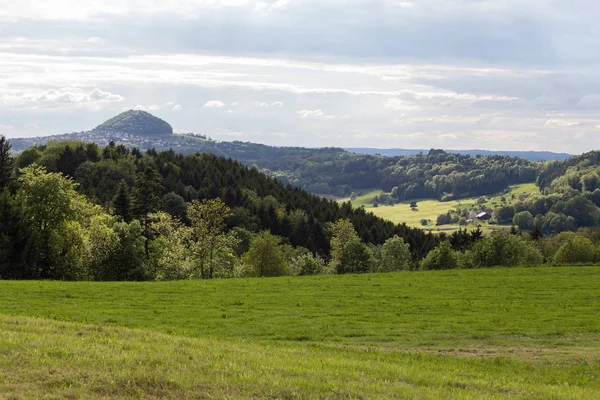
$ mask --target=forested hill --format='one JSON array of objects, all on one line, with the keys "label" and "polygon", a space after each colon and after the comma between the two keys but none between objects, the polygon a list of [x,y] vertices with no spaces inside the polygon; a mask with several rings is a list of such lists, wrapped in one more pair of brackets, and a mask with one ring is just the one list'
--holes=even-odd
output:
[{"label": "forested hill", "polygon": [[112,142],[130,149],[135,148],[160,151],[172,149],[181,154],[209,153],[234,159],[248,166],[255,166],[264,173],[284,183],[316,194],[350,197],[352,192],[375,189],[391,192],[394,201],[418,198],[436,198],[441,200],[483,195],[501,191],[509,185],[534,181],[539,164],[525,159],[503,155],[475,156],[448,153],[441,150],[431,150],[423,154],[390,157],[350,153],[340,148],[321,148],[277,147],[245,142],[218,142],[199,134],[171,135],[172,130],[169,124],[147,113],[136,111],[128,111],[100,125],[91,131],[42,138],[16,139],[11,141],[16,154],[30,147],[63,140],[78,140],[105,146]]},{"label": "forested hill", "polygon": [[[493,156],[497,155],[504,156],[523,158],[530,161],[563,161],[573,156],[573,154],[544,151],[494,151],[478,149],[472,150],[446,150],[447,153],[475,156]],[[380,155],[389,157],[402,156],[413,156],[421,154],[427,154],[429,149],[388,149],[366,148],[345,148],[344,150],[353,153],[375,155]]]},{"label": "forested hill", "polygon": [[155,191],[163,200],[158,202],[164,210],[176,215],[184,215],[185,204],[194,200],[221,198],[232,211],[232,216],[229,220],[229,228],[242,228],[251,232],[256,232],[266,229],[277,235],[284,237],[291,245],[304,247],[325,257],[329,256],[329,234],[326,228],[327,223],[343,218],[349,218],[362,240],[368,243],[380,244],[397,234],[410,244],[415,257],[421,258],[438,243],[436,236],[404,225],[395,225],[361,209],[353,209],[350,203],[339,204],[267,177],[256,168],[247,168],[238,162],[208,153],[183,155],[172,150],[159,152],[152,150],[143,153],[136,149],[131,150],[122,145],[110,145],[102,149],[94,144],[78,142],[61,142],[28,149],[17,158],[17,167],[22,168],[35,163],[46,167],[49,172],[59,172],[72,177],[79,185],[79,191],[95,202],[108,208],[123,184],[130,192],[139,185],[140,174],[148,173],[147,168],[157,175],[159,184]]}]

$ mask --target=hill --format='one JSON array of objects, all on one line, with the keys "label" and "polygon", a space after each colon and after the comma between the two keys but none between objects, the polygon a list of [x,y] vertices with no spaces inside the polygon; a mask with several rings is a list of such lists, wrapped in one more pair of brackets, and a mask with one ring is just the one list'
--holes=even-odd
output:
[{"label": "hill", "polygon": [[[564,153],[559,153],[544,151],[500,151],[478,150],[444,150],[448,153],[474,156],[492,156],[496,155],[522,158],[531,161],[555,161],[553,160],[563,161],[573,156],[572,154]],[[414,156],[420,154],[427,154],[430,149],[388,149],[366,148],[345,148],[346,151],[359,154],[380,155],[389,157],[400,156]]]},{"label": "hill", "polygon": [[597,317],[599,267],[576,267],[550,268],[513,268],[362,275],[149,283],[29,282],[0,281],[0,398],[37,398],[41,392],[49,398],[505,398],[517,399],[544,398],[598,398],[600,394],[600,323]]},{"label": "hill", "polygon": [[141,136],[160,136],[171,135],[174,129],[165,121],[147,112],[139,110],[129,110],[114,117],[97,126],[92,132],[111,134],[112,133],[123,133],[128,135]]}]

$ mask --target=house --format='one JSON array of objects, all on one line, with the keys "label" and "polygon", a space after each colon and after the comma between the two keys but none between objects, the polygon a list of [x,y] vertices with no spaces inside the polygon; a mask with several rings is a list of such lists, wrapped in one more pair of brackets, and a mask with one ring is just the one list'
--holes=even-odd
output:
[{"label": "house", "polygon": [[491,212],[486,211],[480,212],[482,213],[477,214],[476,219],[480,221],[486,221],[491,219],[492,217]]}]

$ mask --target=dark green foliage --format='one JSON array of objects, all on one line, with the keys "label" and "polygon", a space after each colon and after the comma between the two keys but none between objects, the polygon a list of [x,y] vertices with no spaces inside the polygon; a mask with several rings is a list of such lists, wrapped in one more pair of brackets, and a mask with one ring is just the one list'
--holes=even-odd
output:
[{"label": "dark green foliage", "polygon": [[[421,258],[439,242],[438,236],[404,225],[397,225],[376,217],[363,209],[354,209],[349,202],[342,204],[316,196],[267,176],[255,169],[247,169],[240,163],[210,154],[191,154],[186,156],[170,151],[158,152],[149,150],[142,157],[136,149],[130,151],[122,146],[112,144],[99,151],[93,147],[84,146],[76,152],[86,156],[75,172],[75,180],[79,185],[78,190],[97,203],[111,207],[122,181],[132,190],[132,218],[140,218],[145,235],[149,236],[146,216],[151,212],[160,208],[162,194],[171,192],[187,201],[220,198],[233,210],[226,229],[238,226],[253,232],[268,229],[271,233],[282,236],[290,245],[303,247],[327,259],[329,255],[329,237],[324,224],[343,218],[349,218],[362,241],[382,245],[387,239],[397,235],[410,245],[411,251],[416,260]],[[28,150],[36,159],[63,152],[65,145],[57,144]],[[281,207],[283,213],[276,212],[273,200]],[[71,149],[78,148],[79,144],[70,144]],[[57,167],[69,164],[58,163]]]},{"label": "dark green foliage", "polygon": [[185,216],[187,205],[183,197],[174,192],[169,192],[162,197],[162,209],[167,212],[173,216],[181,218]]},{"label": "dark green foliage", "polygon": [[146,256],[149,256],[148,243],[150,236],[149,222],[150,223],[149,215],[160,207],[160,195],[164,188],[161,183],[162,179],[158,172],[148,165],[143,171],[138,173],[136,178],[133,192],[132,215],[139,220],[142,226],[144,236],[146,237]]},{"label": "dark green foliage", "polygon": [[13,182],[14,178],[14,172],[15,164],[13,159],[10,153],[11,149],[11,145],[4,136],[0,136],[0,190],[8,187]]},{"label": "dark green foliage", "polygon": [[122,180],[117,190],[117,193],[114,197],[112,203],[112,210],[115,215],[121,217],[125,222],[129,223],[132,218],[132,207],[131,196],[127,184]]},{"label": "dark green foliage", "polygon": [[529,230],[533,227],[534,221],[533,215],[528,211],[524,211],[518,213],[514,215],[514,216],[512,221],[514,226],[515,224],[519,229],[524,230]]}]

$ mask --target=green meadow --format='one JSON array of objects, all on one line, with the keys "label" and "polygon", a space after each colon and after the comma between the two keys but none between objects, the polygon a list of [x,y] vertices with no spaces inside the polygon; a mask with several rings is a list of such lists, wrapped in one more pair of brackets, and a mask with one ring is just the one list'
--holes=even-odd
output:
[{"label": "green meadow", "polygon": [[174,398],[453,398],[592,399],[600,397],[600,267],[509,268],[359,275],[132,283],[55,282],[45,281],[0,281],[0,398],[17,399],[40,398]]},{"label": "green meadow", "polygon": [[[392,206],[382,205],[372,207],[372,200],[383,193],[380,189],[364,193],[352,200],[353,206],[358,207],[363,206],[377,216],[391,221],[395,223],[405,223],[410,226],[435,231],[453,231],[460,228],[458,224],[452,224],[436,226],[436,220],[439,215],[444,214],[459,207],[471,207],[476,205],[478,198],[468,198],[443,202],[433,199],[416,199],[417,209],[411,209],[410,205],[411,201],[404,201]],[[533,183],[522,184],[510,186],[508,194],[497,194],[485,196],[486,201],[480,204],[491,210],[503,205],[511,205],[518,201],[520,196],[539,193],[538,187]],[[492,225],[482,221],[481,225],[484,232],[490,232],[494,230],[511,228],[510,226]],[[420,223],[423,219],[431,221],[426,227]],[[504,196],[505,202],[501,201]]]}]

